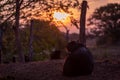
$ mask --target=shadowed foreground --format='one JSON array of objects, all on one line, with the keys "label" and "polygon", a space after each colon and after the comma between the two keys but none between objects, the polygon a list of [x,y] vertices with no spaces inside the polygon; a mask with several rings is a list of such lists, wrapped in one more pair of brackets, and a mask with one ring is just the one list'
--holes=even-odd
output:
[{"label": "shadowed foreground", "polygon": [[4,78],[8,77],[12,79],[6,79],[9,80],[119,80],[120,78],[120,62],[116,62],[114,63],[109,61],[103,62],[95,62],[95,67],[93,72],[92,75],[87,76],[73,77],[66,77],[62,76],[62,71],[64,60],[53,60],[49,61],[42,61],[29,63],[23,64],[18,64],[20,63],[14,64],[1,64],[0,67],[0,80],[7,80],[2,78]]}]

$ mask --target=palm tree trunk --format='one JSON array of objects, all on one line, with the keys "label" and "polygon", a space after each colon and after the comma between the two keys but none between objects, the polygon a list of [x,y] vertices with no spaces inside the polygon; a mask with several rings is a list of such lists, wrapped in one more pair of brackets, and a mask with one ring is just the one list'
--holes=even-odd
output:
[{"label": "palm tree trunk", "polygon": [[15,21],[15,29],[14,27],[15,36],[16,44],[17,52],[19,55],[19,62],[25,63],[23,62],[25,62],[24,59],[24,55],[22,51],[22,47],[20,39],[20,32],[19,25],[19,21],[20,17],[19,19],[20,15],[20,5],[19,0],[16,0],[16,8]]},{"label": "palm tree trunk", "polygon": [[2,30],[1,27],[3,26],[0,26],[0,65],[2,62]]},{"label": "palm tree trunk", "polygon": [[29,45],[29,60],[32,61],[33,61],[33,56],[34,52],[33,54],[33,48],[32,44],[33,40],[33,20],[31,20],[30,31],[30,32]]},{"label": "palm tree trunk", "polygon": [[80,33],[79,38],[80,43],[84,44],[85,45],[86,45],[86,41],[85,28],[86,19],[87,5],[87,1],[83,1],[82,4],[82,6],[80,18],[80,31],[79,29]]}]

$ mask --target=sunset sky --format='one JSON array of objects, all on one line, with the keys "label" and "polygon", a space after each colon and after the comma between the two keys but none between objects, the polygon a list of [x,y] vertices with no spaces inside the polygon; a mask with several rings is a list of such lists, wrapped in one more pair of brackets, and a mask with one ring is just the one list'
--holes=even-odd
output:
[{"label": "sunset sky", "polygon": [[[88,1],[89,9],[87,9],[87,18],[92,14],[95,9],[100,7],[101,6],[107,5],[109,3],[119,3],[120,5],[120,0],[86,0]],[[73,32],[78,33],[79,32],[77,28],[76,30],[76,27],[69,27],[72,25],[65,25],[68,26],[68,27],[70,31],[70,33],[75,33]],[[77,10],[75,13],[76,17],[80,18],[79,17],[79,13],[80,14]],[[60,30],[64,31],[65,33],[65,29],[61,27]],[[81,0],[81,1],[79,0],[81,2],[83,1]],[[88,27],[87,25],[86,27]]]}]

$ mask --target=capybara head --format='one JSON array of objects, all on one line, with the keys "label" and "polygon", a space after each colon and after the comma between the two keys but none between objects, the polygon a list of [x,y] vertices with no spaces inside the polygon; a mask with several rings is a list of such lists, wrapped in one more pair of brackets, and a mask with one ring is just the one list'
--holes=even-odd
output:
[{"label": "capybara head", "polygon": [[67,46],[67,50],[71,52],[73,52],[79,48],[82,47],[86,47],[84,45],[75,41],[72,41],[68,43]]}]

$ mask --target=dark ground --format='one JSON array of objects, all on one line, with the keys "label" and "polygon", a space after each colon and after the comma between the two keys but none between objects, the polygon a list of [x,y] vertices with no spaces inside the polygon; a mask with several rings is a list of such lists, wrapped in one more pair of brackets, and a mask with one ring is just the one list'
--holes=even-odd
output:
[{"label": "dark ground", "polygon": [[96,61],[95,64],[94,70],[92,74],[92,75],[87,76],[71,77],[66,77],[62,76],[62,70],[64,62],[64,60],[47,60],[49,61],[44,61],[34,62],[23,64],[18,63],[14,64],[13,63],[9,64],[0,64],[0,80],[120,80],[120,61],[116,61],[112,62],[108,60],[104,61]]}]

